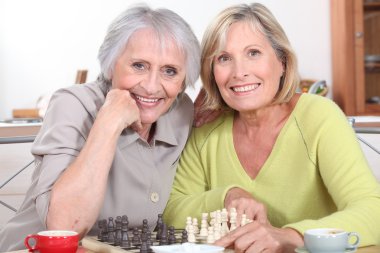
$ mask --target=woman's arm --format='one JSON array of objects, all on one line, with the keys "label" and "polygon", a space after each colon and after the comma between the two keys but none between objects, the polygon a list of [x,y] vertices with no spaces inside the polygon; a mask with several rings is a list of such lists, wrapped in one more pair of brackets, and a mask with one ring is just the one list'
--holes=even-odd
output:
[{"label": "woman's arm", "polygon": [[122,130],[133,123],[140,127],[139,116],[139,111],[134,100],[130,96],[128,91],[122,90],[111,90],[108,94],[105,102],[98,114],[83,148],[80,152],[78,157],[74,161],[62,174],[55,183],[51,191],[51,197],[46,221],[48,229],[67,229],[74,230],[83,235],[88,232],[95,222],[103,202],[107,184],[108,174],[114,157],[117,141]]}]

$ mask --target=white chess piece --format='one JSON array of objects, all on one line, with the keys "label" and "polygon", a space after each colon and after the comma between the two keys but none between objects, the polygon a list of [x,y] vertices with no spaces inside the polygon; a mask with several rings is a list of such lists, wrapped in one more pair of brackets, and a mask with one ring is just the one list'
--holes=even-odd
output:
[{"label": "white chess piece", "polygon": [[215,242],[214,234],[214,230],[213,226],[209,226],[211,227],[208,227],[208,230],[207,243],[211,244]]},{"label": "white chess piece", "polygon": [[196,241],[196,240],[194,232],[194,227],[192,225],[189,227],[188,236],[188,242],[193,243],[197,242]]},{"label": "white chess piece", "polygon": [[214,239],[217,240],[221,238],[221,223],[215,222],[214,225]]},{"label": "white chess piece", "polygon": [[192,227],[192,219],[190,216],[186,218],[186,225],[185,229],[189,234],[190,227]]},{"label": "white chess piece", "polygon": [[247,224],[247,221],[246,214],[242,214],[241,221],[241,226],[243,226]]},{"label": "white chess piece", "polygon": [[228,233],[229,232],[228,223],[228,213],[226,209],[224,208],[223,207],[221,214],[221,235],[222,237]]},{"label": "white chess piece", "polygon": [[236,225],[237,216],[237,212],[235,208],[231,208],[230,211],[229,216],[230,214],[230,231],[231,231],[235,230],[237,226]]},{"label": "white chess piece", "polygon": [[216,212],[216,211],[212,212],[210,214],[210,226],[213,226],[215,222]]},{"label": "white chess piece", "polygon": [[193,228],[194,232],[194,234],[198,234],[199,233],[198,220],[197,218],[193,218],[192,223]]},{"label": "white chess piece", "polygon": [[207,220],[203,219],[202,218],[201,223],[200,236],[204,237],[208,236],[208,227]]}]

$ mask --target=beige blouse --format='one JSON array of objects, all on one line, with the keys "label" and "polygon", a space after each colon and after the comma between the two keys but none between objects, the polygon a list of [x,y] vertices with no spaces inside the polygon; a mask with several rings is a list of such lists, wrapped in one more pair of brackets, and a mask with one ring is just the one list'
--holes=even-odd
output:
[{"label": "beige blouse", "polygon": [[[193,114],[193,105],[191,99],[185,94],[181,94],[166,114],[162,115],[156,123],[156,133],[150,145],[131,129],[125,129],[119,138],[115,156],[110,170],[105,199],[98,219],[127,215],[130,227],[141,226],[143,219],[147,219],[151,230],[155,226],[158,214],[163,212],[169,196],[179,157],[191,130]],[[26,235],[46,229],[46,219],[52,186],[59,176],[75,159],[84,145],[97,113],[104,102],[107,91],[106,84],[96,82],[82,85],[77,85],[59,90],[53,95],[41,129],[32,147],[32,153],[35,157],[35,170],[32,177],[32,183],[26,195],[24,202],[14,217],[8,222],[0,233],[0,252],[25,248],[23,242]],[[90,234],[97,234],[97,224],[94,224]],[[82,197],[79,192],[78,198]]]}]

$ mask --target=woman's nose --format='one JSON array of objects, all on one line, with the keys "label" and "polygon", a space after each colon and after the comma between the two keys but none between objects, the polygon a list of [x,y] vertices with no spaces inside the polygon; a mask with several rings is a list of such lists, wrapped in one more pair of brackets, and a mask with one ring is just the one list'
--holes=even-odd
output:
[{"label": "woman's nose", "polygon": [[240,60],[235,60],[234,69],[234,78],[239,79],[241,79],[247,77],[249,75],[247,65],[243,62],[245,61],[238,59]]},{"label": "woman's nose", "polygon": [[144,89],[146,90],[148,94],[154,94],[158,91],[160,86],[160,82],[159,73],[154,72],[150,72],[145,81],[143,85]]}]

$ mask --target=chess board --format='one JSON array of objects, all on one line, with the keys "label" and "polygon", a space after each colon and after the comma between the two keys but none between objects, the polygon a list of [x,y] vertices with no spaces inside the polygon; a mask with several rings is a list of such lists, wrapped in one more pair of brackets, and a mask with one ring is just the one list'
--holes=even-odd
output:
[{"label": "chess board", "polygon": [[[128,249],[124,249],[118,246],[114,246],[107,243],[102,242],[98,240],[96,236],[88,236],[82,239],[82,247],[89,250],[93,251],[97,253],[139,253],[140,251],[139,247],[136,247]],[[225,248],[224,253],[234,253],[234,250],[230,249],[226,249]],[[153,245],[158,245],[156,241]],[[198,240],[197,238],[198,243],[202,243]],[[180,236],[179,233],[178,236]]]},{"label": "chess board", "polygon": [[[101,242],[96,236],[88,236],[82,239],[82,247],[89,250],[99,253],[139,253],[140,251],[140,247],[138,246],[132,246],[128,248],[122,248],[119,246],[115,246],[105,242]],[[176,230],[176,231],[175,235],[177,240],[177,245],[181,240],[182,230]],[[196,243],[202,243],[206,244],[206,239],[198,236],[196,238]],[[153,242],[153,246],[157,246],[159,245],[159,241],[155,240]],[[234,251],[228,250],[223,251],[226,253],[231,253]],[[152,238],[155,238],[156,233],[152,233]]]}]

